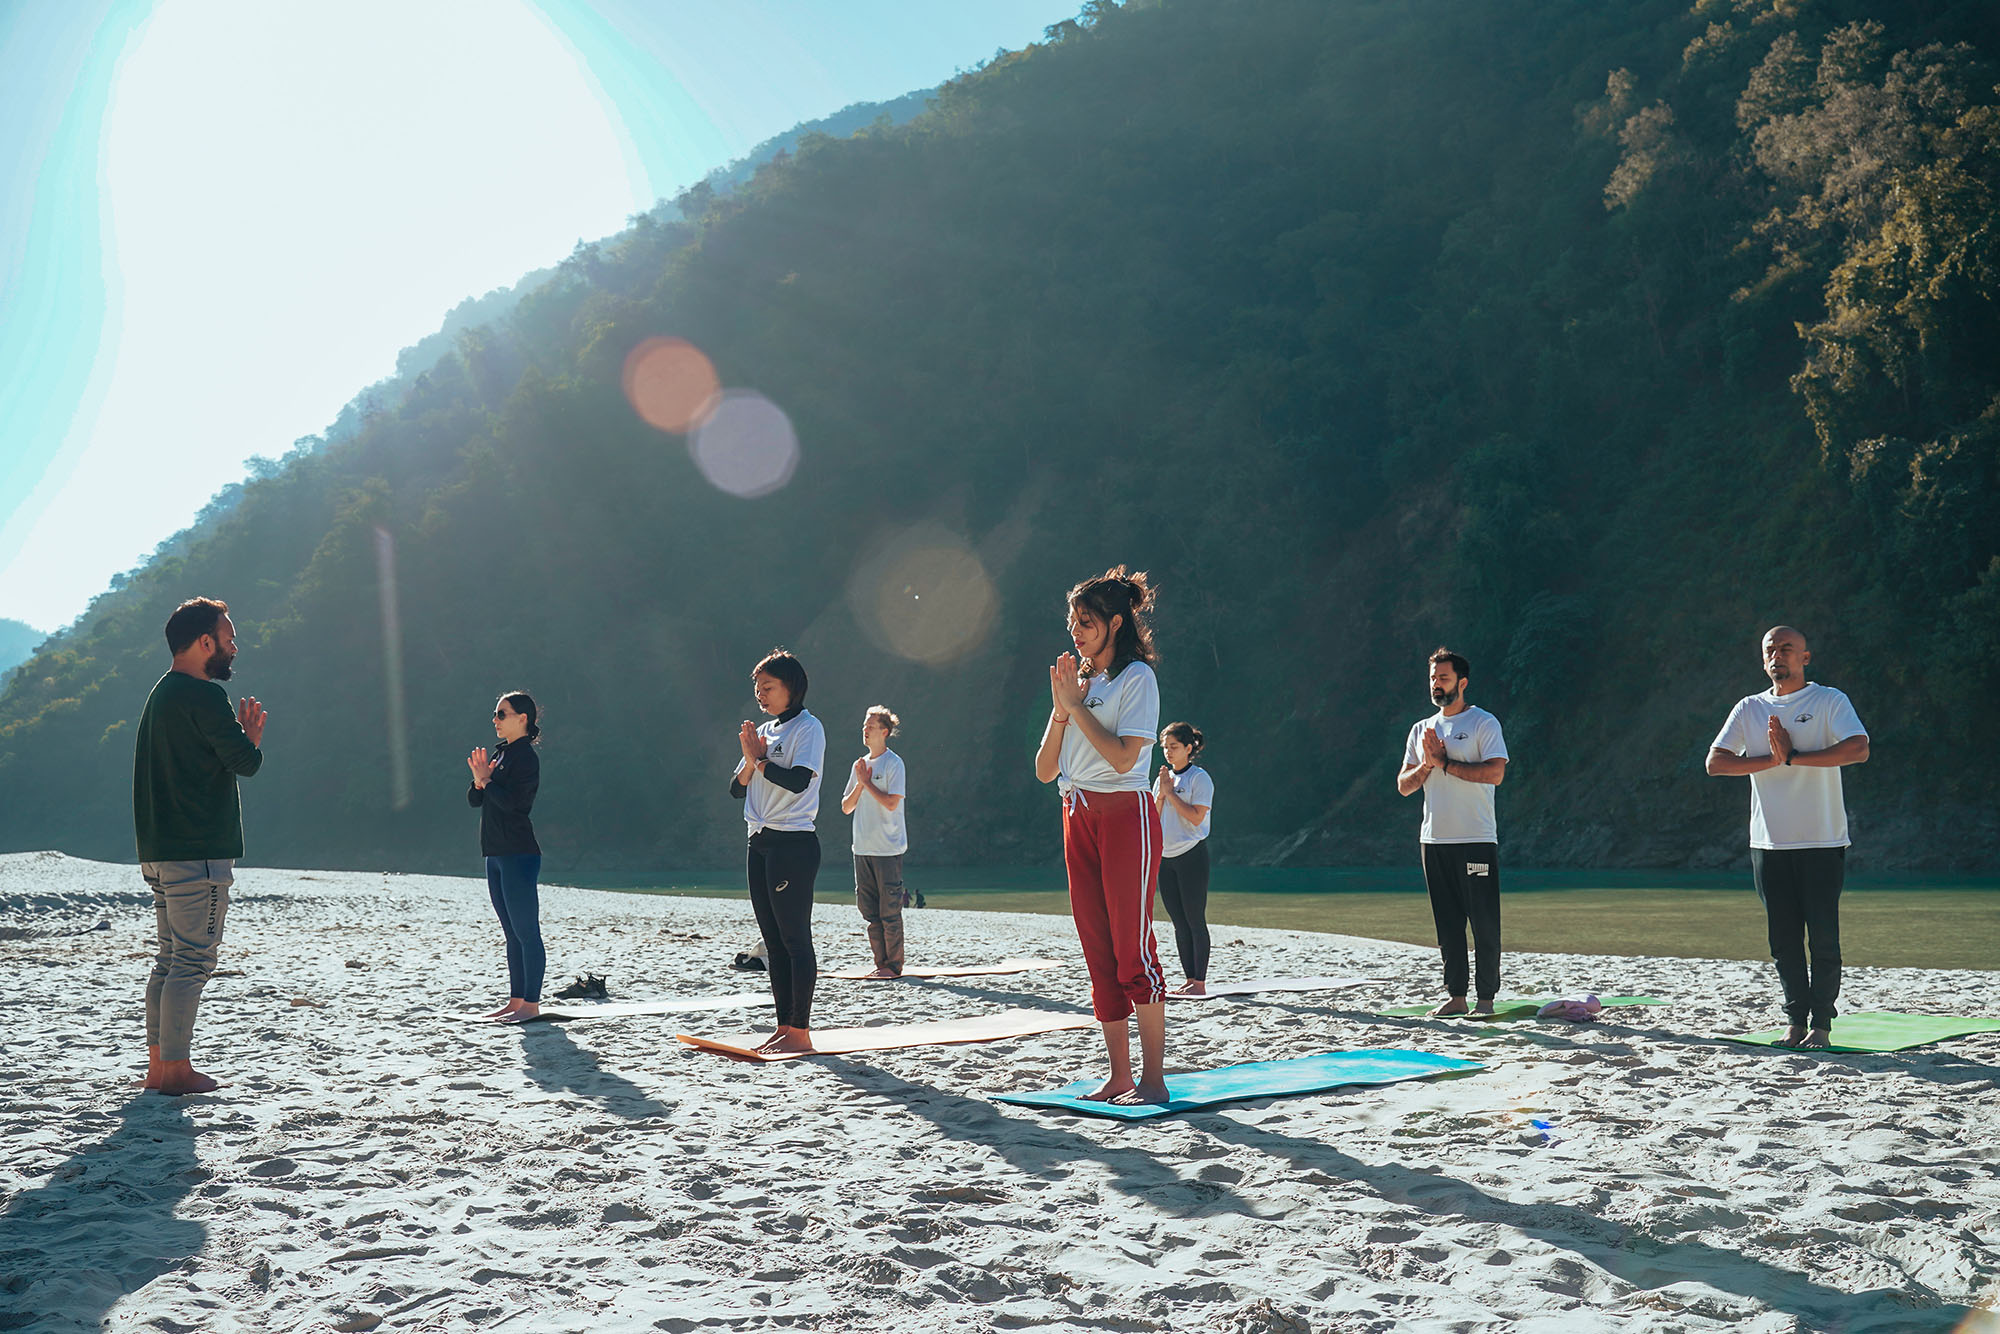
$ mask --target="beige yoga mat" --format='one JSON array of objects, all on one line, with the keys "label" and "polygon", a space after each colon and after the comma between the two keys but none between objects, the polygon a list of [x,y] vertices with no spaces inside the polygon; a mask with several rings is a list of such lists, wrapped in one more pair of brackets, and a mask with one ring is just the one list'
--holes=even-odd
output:
[{"label": "beige yoga mat", "polygon": [[873,965],[839,970],[822,971],[818,977],[850,980],[887,981],[1003,975],[1045,970],[1062,966],[1061,961],[1041,958],[1008,958],[992,964],[953,968],[927,967],[909,967],[897,978],[870,978]]},{"label": "beige yoga mat", "polygon": [[1262,993],[1298,993],[1319,991],[1382,983],[1383,979],[1316,976],[1312,977],[1255,979],[1209,984],[1206,995],[1188,996],[1170,992],[1168,999],[1179,1001],[1199,1001]]},{"label": "beige yoga mat", "polygon": [[676,1036],[683,1044],[743,1059],[771,1062],[789,1060],[811,1054],[848,1054],[925,1046],[980,1042],[1097,1027],[1097,1021],[1089,1014],[1015,1008],[970,1018],[913,1024],[811,1030],[815,1053],[762,1054],[756,1048],[770,1036],[766,1031],[712,1038],[683,1033]]},{"label": "beige yoga mat", "polygon": [[[604,1003],[559,1002],[543,1005],[535,1020],[565,1021],[681,1013],[718,1011],[771,1004],[770,992],[766,991],[721,996]],[[453,1012],[445,1017],[457,1021],[491,1023],[484,1014]]]}]

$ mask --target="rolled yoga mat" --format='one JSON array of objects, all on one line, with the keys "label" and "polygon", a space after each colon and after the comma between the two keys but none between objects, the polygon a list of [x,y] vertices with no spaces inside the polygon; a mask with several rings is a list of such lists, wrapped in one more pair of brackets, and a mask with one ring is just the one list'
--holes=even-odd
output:
[{"label": "rolled yoga mat", "polygon": [[[2000,1018],[1906,1014],[1887,1012],[1865,1012],[1841,1015],[1832,1022],[1829,1048],[1780,1048],[1788,1052],[1819,1051],[1838,1053],[1876,1053],[1893,1052],[1976,1032],[2000,1031]],[[1773,1029],[1749,1034],[1717,1034],[1731,1041],[1776,1048],[1787,1029]]]},{"label": "rolled yoga mat", "polygon": [[[535,1019],[523,1022],[559,1021],[715,1011],[769,1005],[771,997],[768,991],[719,996],[604,1003],[557,1002],[543,1006]],[[482,1014],[455,1012],[444,1016],[454,1021],[493,1023]]]},{"label": "rolled yoga mat", "polygon": [[[1542,1006],[1562,997],[1546,997],[1541,999],[1497,1001],[1491,1014],[1475,1014],[1438,1016],[1442,1018],[1482,1020],[1523,1018],[1534,1016]],[[1657,1006],[1669,1004],[1665,1000],[1643,996],[1599,996],[1600,1004],[1605,1007],[1642,1006]],[[1381,1017],[1430,1017],[1436,1005],[1421,1006],[1392,1008],[1374,1012]]]},{"label": "rolled yoga mat", "polygon": [[1081,1099],[1102,1081],[1083,1079],[1052,1091],[991,1095],[994,1101],[1129,1121],[1153,1118],[1236,1101],[1321,1092],[1340,1087],[1378,1085],[1485,1068],[1480,1062],[1408,1049],[1369,1049],[1228,1066],[1216,1070],[1175,1073],[1165,1076],[1169,1099],[1166,1103],[1127,1106]]},{"label": "rolled yoga mat", "polygon": [[807,1054],[845,1054],[923,1046],[978,1042],[1097,1027],[1097,1022],[1090,1014],[1014,1008],[991,1014],[962,1019],[912,1024],[811,1030],[814,1052],[767,1054],[756,1049],[770,1034],[753,1033],[711,1038],[682,1033],[676,1036],[682,1044],[747,1060],[770,1062],[796,1059]]},{"label": "rolled yoga mat", "polygon": [[1061,961],[1041,958],[1008,958],[993,964],[951,968],[941,967],[921,967],[907,968],[896,978],[875,978],[868,976],[873,970],[872,966],[819,972],[818,977],[849,980],[882,981],[1004,975],[1057,968],[1062,966]]}]

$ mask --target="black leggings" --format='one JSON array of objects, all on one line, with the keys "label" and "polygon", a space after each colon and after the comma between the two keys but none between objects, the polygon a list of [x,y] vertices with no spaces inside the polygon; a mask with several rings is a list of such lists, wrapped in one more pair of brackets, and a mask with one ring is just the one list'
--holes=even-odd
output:
[{"label": "black leggings", "polygon": [[1174,926],[1178,952],[1186,979],[1205,982],[1210,954],[1210,937],[1206,921],[1206,904],[1210,874],[1210,862],[1207,844],[1204,839],[1182,854],[1162,858],[1158,879],[1159,893]]},{"label": "black leggings", "polygon": [[814,831],[782,831],[765,829],[750,835],[747,853],[747,880],[753,911],[768,954],[767,961],[778,1026],[809,1028],[811,1006],[816,983],[817,963],[811,935],[814,882],[821,860],[820,844]]}]

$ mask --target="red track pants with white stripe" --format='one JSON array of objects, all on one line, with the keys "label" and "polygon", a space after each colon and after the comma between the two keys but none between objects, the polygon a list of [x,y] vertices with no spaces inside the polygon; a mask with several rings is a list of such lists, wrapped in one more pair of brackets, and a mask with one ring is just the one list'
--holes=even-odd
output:
[{"label": "red track pants with white stripe", "polygon": [[1100,1022],[1113,1022],[1129,1017],[1135,1005],[1162,1003],[1165,998],[1165,979],[1154,937],[1152,917],[1160,863],[1161,827],[1158,811],[1150,793],[1137,791],[1097,792],[1074,789],[1064,804],[1064,847],[1072,912],[1090,975],[1093,1011]]}]

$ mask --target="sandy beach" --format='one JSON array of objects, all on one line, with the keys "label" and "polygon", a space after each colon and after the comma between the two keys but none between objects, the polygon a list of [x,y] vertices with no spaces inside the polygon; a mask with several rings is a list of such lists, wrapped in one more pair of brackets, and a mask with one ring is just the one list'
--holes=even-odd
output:
[{"label": "sandy beach", "polygon": [[[1215,977],[1348,974],[1382,981],[1338,991],[1173,1006],[1169,1069],[1301,1056],[1336,1048],[1413,1047],[1488,1063],[1468,1076],[1241,1104],[1132,1126],[993,1104],[987,1094],[1050,1087],[1099,1070],[1095,1031],[759,1066],[682,1048],[677,1028],[720,1035],[769,1022],[764,1009],[498,1028],[446,1018],[502,999],[502,944],[481,880],[244,868],[196,1038],[196,1062],[228,1082],[218,1094],[179,1100],[137,1093],[152,912],[135,869],[41,853],[2,856],[0,1328],[47,1330],[1214,1330],[1250,1334],[1343,1331],[1902,1331],[2000,1328],[1978,1305],[2000,1297],[2000,1032],[1879,1057],[1798,1055],[1711,1040],[1780,1021],[1769,964],[1509,953],[1505,993],[1648,993],[1672,1002],[1585,1025],[1375,1019],[1370,1011],[1434,996],[1434,952],[1340,935],[1219,928]],[[725,964],[753,935],[747,904],[544,888],[552,987],[586,968],[607,976],[615,1000],[723,995],[762,988]],[[1086,981],[1069,922],[1061,918],[921,909],[910,914],[911,960],[952,965],[1039,954],[1067,961],[1054,971],[926,983],[821,982],[818,1027],[971,1016],[1009,1007],[1078,1008]],[[1842,1008],[2000,1015],[1994,973],[1850,969]],[[815,927],[824,968],[865,961],[865,939],[836,864],[824,878]]]}]

